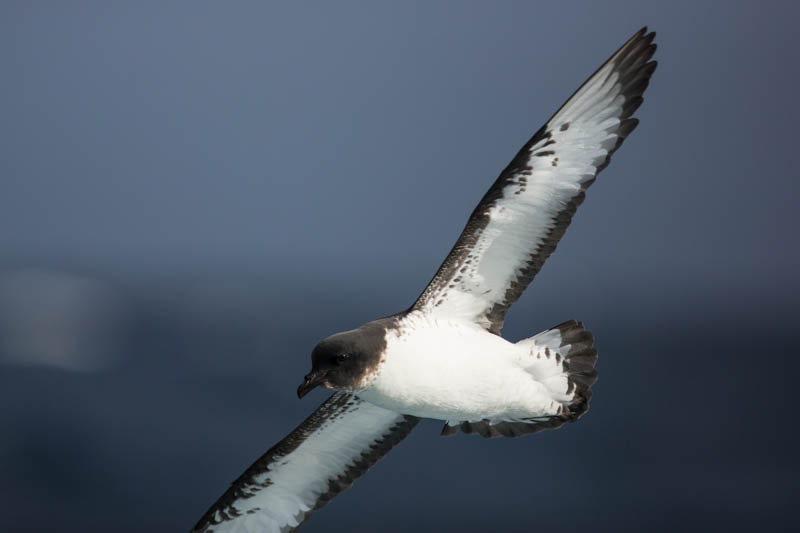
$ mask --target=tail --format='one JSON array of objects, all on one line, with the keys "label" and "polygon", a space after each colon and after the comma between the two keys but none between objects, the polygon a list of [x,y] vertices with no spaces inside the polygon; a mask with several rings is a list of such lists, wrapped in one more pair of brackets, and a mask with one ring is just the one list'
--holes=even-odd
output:
[{"label": "tail", "polygon": [[538,381],[545,385],[558,405],[557,411],[551,415],[519,420],[448,421],[441,432],[443,436],[453,435],[460,429],[465,433],[476,433],[486,437],[504,436],[513,437],[559,427],[567,422],[574,422],[588,410],[592,386],[597,379],[597,371],[595,367],[598,357],[593,344],[593,335],[585,330],[582,323],[570,320],[516,344],[529,350],[525,368]]},{"label": "tail", "polygon": [[564,412],[559,414],[566,417],[565,421],[574,422],[588,410],[592,385],[597,381],[597,371],[595,367],[598,357],[597,352],[593,345],[594,339],[592,334],[585,330],[582,323],[571,320],[554,327],[531,338],[520,341],[517,345],[529,347],[533,358],[528,370],[540,381],[546,385],[564,408]]}]

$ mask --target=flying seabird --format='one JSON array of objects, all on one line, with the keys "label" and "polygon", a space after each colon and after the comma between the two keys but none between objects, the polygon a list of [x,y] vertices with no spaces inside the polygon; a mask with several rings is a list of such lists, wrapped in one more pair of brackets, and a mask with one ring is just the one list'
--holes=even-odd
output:
[{"label": "flying seabird", "polygon": [[461,235],[428,286],[408,310],[326,338],[311,352],[312,368],[296,392],[300,398],[319,385],[335,392],[310,416],[246,470],[195,525],[194,532],[283,532],[295,529],[359,477],[411,432],[421,417],[444,421],[442,434],[475,433],[485,437],[514,437],[557,427],[576,420],[587,411],[597,372],[593,337],[580,322],[569,321],[514,344],[499,336],[506,314],[554,250],[598,173],[608,165],[612,154],[639,123],[632,117],[655,69],[653,34],[642,28],[603,64],[523,147],[490,188],[471,215]]}]

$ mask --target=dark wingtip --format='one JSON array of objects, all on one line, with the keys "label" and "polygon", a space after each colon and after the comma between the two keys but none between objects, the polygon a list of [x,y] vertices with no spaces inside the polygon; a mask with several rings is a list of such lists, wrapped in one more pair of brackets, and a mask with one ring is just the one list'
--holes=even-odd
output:
[{"label": "dark wingtip", "polygon": [[642,27],[630,37],[626,45],[643,38],[649,41],[653,40],[656,34],[656,31],[649,32],[648,27],[646,25]]}]

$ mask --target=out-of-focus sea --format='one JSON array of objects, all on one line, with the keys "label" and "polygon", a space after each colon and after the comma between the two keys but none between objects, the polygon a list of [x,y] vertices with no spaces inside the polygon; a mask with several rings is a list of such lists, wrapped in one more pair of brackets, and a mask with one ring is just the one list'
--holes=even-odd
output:
[{"label": "out-of-focus sea", "polygon": [[[299,402],[293,392],[309,364],[308,352],[320,337],[398,308],[402,296],[376,276],[323,282],[285,271],[267,279],[244,275],[179,282],[111,283],[50,271],[35,271],[5,279],[3,301],[9,302],[9,284],[49,286],[51,293],[39,295],[38,310],[27,314],[28,325],[3,315],[1,353],[7,361],[0,372],[0,490],[4,504],[0,526],[7,531],[185,531],[239,473],[315,408],[325,395],[321,391]],[[774,315],[746,300],[740,308],[705,306],[691,295],[678,305],[672,295],[655,292],[646,298],[624,295],[580,309],[543,291],[555,304],[541,308],[526,299],[504,333],[518,339],[568,318],[581,318],[596,335],[600,356],[600,374],[590,412],[575,425],[525,438],[485,440],[474,436],[440,438],[440,423],[426,420],[384,460],[307,524],[308,531],[442,531],[619,530],[671,531],[680,527],[737,530],[788,528],[794,521],[797,433],[793,423],[793,384],[799,369],[794,329],[782,323],[779,304]],[[13,361],[9,338],[30,361]]]}]

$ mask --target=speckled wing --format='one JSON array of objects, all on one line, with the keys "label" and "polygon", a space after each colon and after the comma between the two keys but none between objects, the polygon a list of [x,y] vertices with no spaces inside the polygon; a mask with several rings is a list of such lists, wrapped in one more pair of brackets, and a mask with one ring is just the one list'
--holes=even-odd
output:
[{"label": "speckled wing", "polygon": [[240,476],[198,522],[192,532],[242,533],[283,532],[292,531],[309,518],[310,514],[323,506],[340,492],[347,488],[399,442],[409,434],[418,421],[415,417],[402,415],[367,403],[350,394],[335,393],[290,434],[268,451]]},{"label": "speckled wing", "polygon": [[474,321],[494,333],[500,332],[508,309],[520,296],[556,247],[597,174],[608,165],[611,155],[639,123],[632,115],[643,101],[643,95],[657,62],[649,61],[655,51],[654,34],[643,27],[588,79],[519,152],[488,191],[472,214],[462,234],[434,277],[412,308],[443,316]]}]

